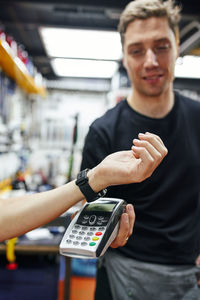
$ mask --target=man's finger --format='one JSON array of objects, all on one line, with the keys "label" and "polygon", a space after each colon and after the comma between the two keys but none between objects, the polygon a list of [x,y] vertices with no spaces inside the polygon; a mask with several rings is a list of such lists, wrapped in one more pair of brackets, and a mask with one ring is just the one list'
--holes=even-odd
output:
[{"label": "man's finger", "polygon": [[121,217],[120,222],[119,230],[117,236],[113,242],[111,243],[110,247],[115,248],[125,245],[127,241],[127,237],[129,237],[129,225],[130,227],[129,220],[129,215],[127,213],[123,213]]},{"label": "man's finger", "polygon": [[161,138],[157,135],[149,132],[145,132],[145,135],[149,135],[154,137],[164,146],[165,146]]},{"label": "man's finger", "polygon": [[144,148],[148,151],[151,156],[155,161],[156,162],[158,161],[159,163],[162,159],[162,154],[160,152],[161,150],[159,149],[158,151],[149,141],[145,140],[141,140],[135,139],[133,141],[135,146],[142,147]]},{"label": "man's finger", "polygon": [[128,214],[129,218],[129,233],[128,237],[130,237],[132,235],[133,231],[133,229],[135,221],[135,214],[134,210],[133,205],[129,204],[126,206],[126,213]]},{"label": "man's finger", "polygon": [[166,147],[165,146],[163,142],[160,138],[160,137],[154,134],[147,133],[145,134],[140,133],[139,136],[138,134],[140,140],[144,140],[149,142],[163,157],[167,155],[168,152]]}]

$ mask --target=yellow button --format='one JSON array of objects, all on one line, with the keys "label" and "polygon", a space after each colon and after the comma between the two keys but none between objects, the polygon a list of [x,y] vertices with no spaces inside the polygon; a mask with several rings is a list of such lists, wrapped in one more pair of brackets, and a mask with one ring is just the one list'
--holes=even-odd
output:
[{"label": "yellow button", "polygon": [[99,238],[97,237],[93,237],[92,240],[95,241],[99,240]]}]

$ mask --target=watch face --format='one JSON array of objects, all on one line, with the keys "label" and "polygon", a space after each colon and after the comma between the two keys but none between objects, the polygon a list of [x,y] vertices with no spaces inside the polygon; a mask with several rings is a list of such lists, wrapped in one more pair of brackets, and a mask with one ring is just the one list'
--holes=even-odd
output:
[{"label": "watch face", "polygon": [[88,173],[89,169],[85,169],[78,174],[76,182],[75,182],[79,187],[81,191],[85,197],[87,201],[87,202],[91,202],[98,199],[98,198],[102,197],[106,194],[107,190],[105,189],[97,193],[93,191],[93,190],[90,186],[88,182],[87,171]]},{"label": "watch face", "polygon": [[78,173],[78,174],[76,182],[77,185],[81,183],[85,184],[83,183],[88,182],[87,171],[88,173],[89,169],[86,169],[82,171]]}]

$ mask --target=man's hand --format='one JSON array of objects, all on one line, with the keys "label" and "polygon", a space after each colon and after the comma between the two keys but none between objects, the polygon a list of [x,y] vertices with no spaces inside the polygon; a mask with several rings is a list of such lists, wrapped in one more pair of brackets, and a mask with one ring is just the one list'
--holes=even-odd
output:
[{"label": "man's hand", "polygon": [[138,167],[138,178],[137,176],[138,181],[136,182],[140,182],[149,177],[150,177],[153,172],[161,162],[166,155],[167,155],[168,151],[160,137],[154,134],[147,132],[145,134],[139,133],[138,137],[140,138],[138,139],[134,139],[133,142],[134,146],[132,146],[132,149],[134,154],[136,158],[141,159],[141,162]]},{"label": "man's hand", "polygon": [[[127,184],[136,182],[140,182],[151,176],[156,167],[160,164],[164,157],[167,155],[168,151],[162,141],[157,135],[149,133],[139,134],[138,139],[134,139],[133,142],[132,151],[122,151],[114,153],[110,155],[103,160],[100,165],[103,171],[104,181],[108,181],[105,185],[109,185],[108,182],[110,182],[110,185]],[[134,210],[132,205],[128,204],[126,208],[126,213],[123,214],[120,221],[120,226],[119,231],[117,236],[111,245],[112,248],[116,248],[125,245],[129,237],[132,233],[135,220],[135,215]]]},{"label": "man's hand", "polygon": [[132,235],[134,223],[135,221],[135,215],[133,207],[130,203],[126,207],[126,212],[122,214],[120,221],[120,225],[117,237],[115,239],[110,246],[113,248],[118,248],[116,247],[124,246],[127,242],[129,237]]},{"label": "man's hand", "polygon": [[[128,151],[122,151],[116,152],[108,156],[96,167],[89,171],[89,182],[91,186],[96,192],[108,186],[141,182],[150,176],[166,155],[167,155],[168,151],[159,136],[147,132],[144,134],[139,133],[138,139],[134,139],[133,142],[132,150]],[[123,214],[120,221],[120,226],[118,234],[116,238],[110,246],[114,248],[125,245],[129,237],[132,233],[135,220],[135,214],[132,205],[128,204],[126,209],[126,213]]]},{"label": "man's hand", "polygon": [[97,191],[106,187],[110,185],[114,185],[127,184],[132,183],[141,182],[150,176],[166,155],[167,155],[168,151],[161,139],[157,135],[149,133],[139,134],[139,139],[134,139],[133,142],[132,150],[128,151],[122,151],[116,152],[106,157],[95,169],[95,179],[92,183],[93,185],[93,189]]},{"label": "man's hand", "polygon": [[[196,266],[200,267],[200,254],[199,254],[195,262]],[[198,273],[197,282],[198,287],[200,287],[200,277]]]}]

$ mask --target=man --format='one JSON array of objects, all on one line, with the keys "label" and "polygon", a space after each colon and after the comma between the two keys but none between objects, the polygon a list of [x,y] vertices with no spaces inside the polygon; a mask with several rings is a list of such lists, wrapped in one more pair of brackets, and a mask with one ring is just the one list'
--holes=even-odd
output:
[{"label": "man", "polygon": [[[125,151],[121,151],[113,154],[104,159],[101,163],[91,170],[83,173],[86,175],[86,185],[87,189],[83,190],[78,181],[73,181],[56,189],[50,191],[8,199],[0,199],[0,241],[17,236],[21,235],[52,220],[57,217],[86,196],[86,199],[92,201],[94,196],[101,190],[110,185],[118,184],[122,184],[134,182],[139,182],[150,176],[154,170],[160,163],[167,153],[167,150],[160,139],[154,135],[150,135],[152,136],[144,147],[133,147],[134,150]],[[135,216],[133,206],[129,204],[126,208],[126,212],[122,216],[120,222],[120,226],[118,234],[116,238],[112,243],[113,247],[123,246],[126,243],[127,239],[132,233]],[[90,190],[89,196],[90,200],[88,197],[88,186]],[[151,151],[148,150],[150,146]]]},{"label": "man", "polygon": [[195,261],[200,249],[200,124],[199,120],[200,112],[200,104],[173,91],[174,69],[179,50],[178,22],[180,18],[179,8],[175,7],[171,0],[163,2],[159,0],[136,0],[129,3],[121,15],[119,26],[123,50],[123,64],[127,71],[131,82],[131,93],[128,98],[122,101],[91,125],[86,140],[83,152],[82,169],[86,167],[91,168],[111,152],[129,148],[132,140],[135,146],[144,146],[147,140],[141,132],[152,132],[161,137],[169,152],[167,157],[159,166],[151,177],[140,183],[136,183],[124,186],[117,186],[109,188],[108,197],[119,197],[134,205],[136,216],[134,233],[129,239],[125,247],[116,249],[110,249],[102,260],[98,267],[95,299],[114,300],[126,300],[130,299],[139,300],[183,300],[199,299],[197,286]]}]

